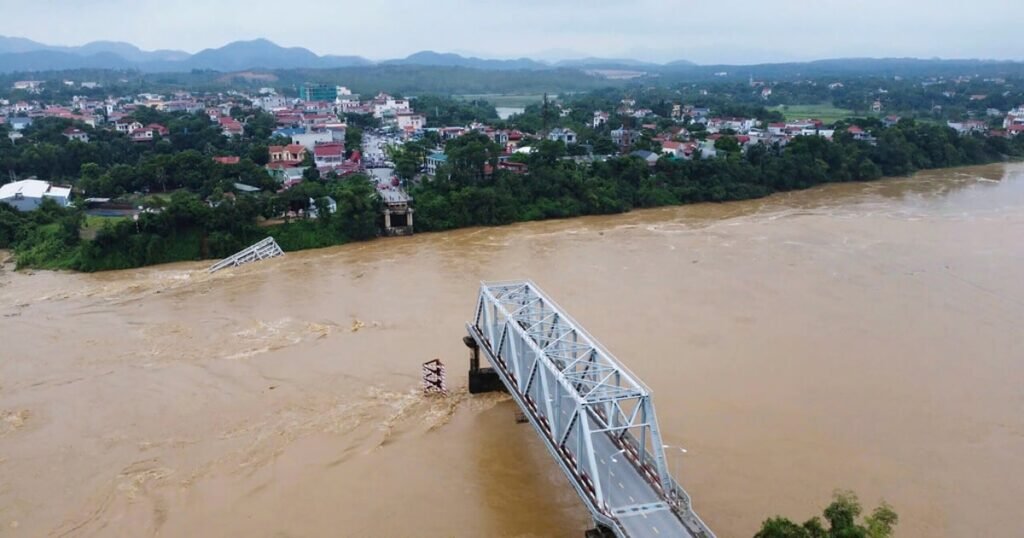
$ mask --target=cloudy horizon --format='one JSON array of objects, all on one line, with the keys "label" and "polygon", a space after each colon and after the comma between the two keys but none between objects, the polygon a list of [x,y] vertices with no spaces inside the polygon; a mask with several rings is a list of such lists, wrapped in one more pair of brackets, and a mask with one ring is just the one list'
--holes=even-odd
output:
[{"label": "cloudy horizon", "polygon": [[512,5],[491,0],[438,0],[427,6],[413,0],[391,0],[372,4],[307,0],[290,16],[280,14],[281,3],[264,0],[178,1],[174,7],[154,0],[97,0],[86,3],[70,0],[38,0],[31,9],[8,10],[0,24],[0,35],[23,37],[51,45],[80,45],[93,41],[124,41],[146,50],[171,49],[193,53],[234,41],[266,38],[282,46],[307,48],[318,54],[355,55],[375,60],[403,57],[425,49],[491,58],[531,58],[549,60],[597,56],[658,62],[688,60],[703,64],[780,62],[849,57],[900,57],[1014,60],[1024,59],[1024,42],[999,37],[1015,32],[1014,3],[1007,0],[976,0],[968,11],[952,0],[906,0],[897,5],[890,1],[782,0],[729,9],[677,0],[636,0],[627,6],[607,0],[576,1],[524,0]]}]

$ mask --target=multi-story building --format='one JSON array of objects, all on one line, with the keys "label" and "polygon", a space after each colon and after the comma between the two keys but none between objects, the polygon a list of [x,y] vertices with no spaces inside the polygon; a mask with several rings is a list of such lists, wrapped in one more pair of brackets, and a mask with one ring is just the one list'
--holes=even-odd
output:
[{"label": "multi-story building", "polygon": [[397,99],[385,93],[381,93],[376,96],[372,102],[373,115],[377,118],[382,118],[386,116],[397,115],[398,113],[410,111],[410,106],[408,100],[402,99]]},{"label": "multi-story building", "polygon": [[307,83],[299,87],[299,98],[304,101],[329,101],[333,102],[337,97],[338,88],[335,86],[331,86],[323,84],[315,84]]},{"label": "multi-story building", "polygon": [[412,112],[400,112],[396,114],[397,127],[401,130],[410,130],[417,131],[422,129],[425,127],[426,119],[423,115]]}]

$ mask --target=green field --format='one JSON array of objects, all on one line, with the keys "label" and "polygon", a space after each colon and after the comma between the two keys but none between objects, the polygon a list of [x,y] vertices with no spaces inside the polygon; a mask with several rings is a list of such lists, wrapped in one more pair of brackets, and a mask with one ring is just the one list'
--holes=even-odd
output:
[{"label": "green field", "polygon": [[846,109],[837,108],[830,104],[819,104],[815,105],[782,105],[769,109],[782,112],[786,120],[813,119],[817,119],[827,123],[832,123],[855,115],[854,111]]},{"label": "green field", "polygon": [[80,230],[80,236],[82,239],[91,240],[95,238],[96,234],[103,225],[109,222],[114,223],[129,218],[122,216],[105,216],[87,215]]},{"label": "green field", "polygon": [[[521,95],[501,94],[464,94],[462,95],[453,95],[455,99],[470,101],[475,100],[484,100],[496,107],[523,107],[543,101],[543,94],[525,94]],[[549,93],[549,99],[553,99],[555,96]]]}]

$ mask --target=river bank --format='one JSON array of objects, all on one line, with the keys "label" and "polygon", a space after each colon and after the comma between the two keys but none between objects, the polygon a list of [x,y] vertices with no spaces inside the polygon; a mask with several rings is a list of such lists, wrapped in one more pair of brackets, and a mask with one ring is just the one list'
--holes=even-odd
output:
[{"label": "river bank", "polygon": [[[117,223],[116,232],[101,238],[102,248],[93,248],[97,241],[68,237],[67,228],[72,225],[61,221],[39,226],[29,232],[29,239],[19,243],[14,256],[19,268],[82,270],[88,272],[120,269],[189,260],[217,260],[266,237],[273,237],[285,251],[291,252],[375,239],[373,222],[376,218],[363,201],[363,208],[326,221],[302,220],[270,226],[238,226],[235,235],[222,232],[209,233],[195,227],[173,228],[164,234],[140,233],[138,227],[125,222]],[[661,206],[689,205],[688,196],[679,199],[666,190],[660,194],[646,194],[638,207],[636,201],[625,205],[620,201],[606,200],[588,209],[571,200],[560,200],[565,207],[547,204],[542,209],[538,208],[510,218],[511,208],[489,208],[497,214],[450,221],[452,213],[467,215],[479,213],[474,207],[448,207],[429,190],[416,193],[426,195],[416,222],[436,230],[470,228],[481,225],[497,226],[520,222],[576,217],[591,214],[611,214]],[[738,201],[762,198],[774,192],[760,185],[740,185],[728,193],[712,189],[717,195],[711,198],[721,201]],[[790,192],[833,182],[824,181],[782,191]],[[954,172],[958,167],[932,169]],[[586,196],[591,197],[603,196],[599,191]],[[693,200],[704,200],[708,196],[698,196]],[[693,185],[682,189],[693,192]],[[69,222],[73,217],[68,216],[62,219]],[[458,194],[453,198],[466,199]],[[96,237],[96,229],[90,235]]]},{"label": "river bank", "polygon": [[[833,184],[741,202],[656,208],[622,214],[459,230],[310,250],[210,275],[201,261],[99,273],[0,271],[0,528],[10,536],[69,535],[323,534],[455,536],[579,536],[589,521],[581,503],[533,432],[513,421],[513,404],[502,397],[465,395],[463,323],[472,316],[477,281],[531,277],[653,389],[665,442],[689,449],[672,467],[692,495],[696,510],[720,536],[749,536],[772,513],[803,519],[815,514],[834,488],[853,488],[869,506],[885,498],[900,515],[899,535],[949,537],[1011,534],[1018,528],[1014,500],[1024,497],[1024,398],[1019,389],[1024,338],[1015,323],[1024,316],[1024,165],[1012,164],[963,168],[868,183]],[[448,364],[453,397],[426,400],[417,394],[419,364],[438,356]]]}]

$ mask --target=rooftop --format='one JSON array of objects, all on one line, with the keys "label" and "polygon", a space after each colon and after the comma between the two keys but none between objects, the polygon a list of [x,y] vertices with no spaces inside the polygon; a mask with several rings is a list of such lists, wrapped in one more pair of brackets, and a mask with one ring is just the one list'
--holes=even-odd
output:
[{"label": "rooftop", "polygon": [[49,182],[35,179],[28,179],[10,183],[0,186],[0,200],[12,198],[17,194],[29,198],[41,198],[45,195],[60,197],[70,197],[71,188],[67,187],[54,187]]}]

